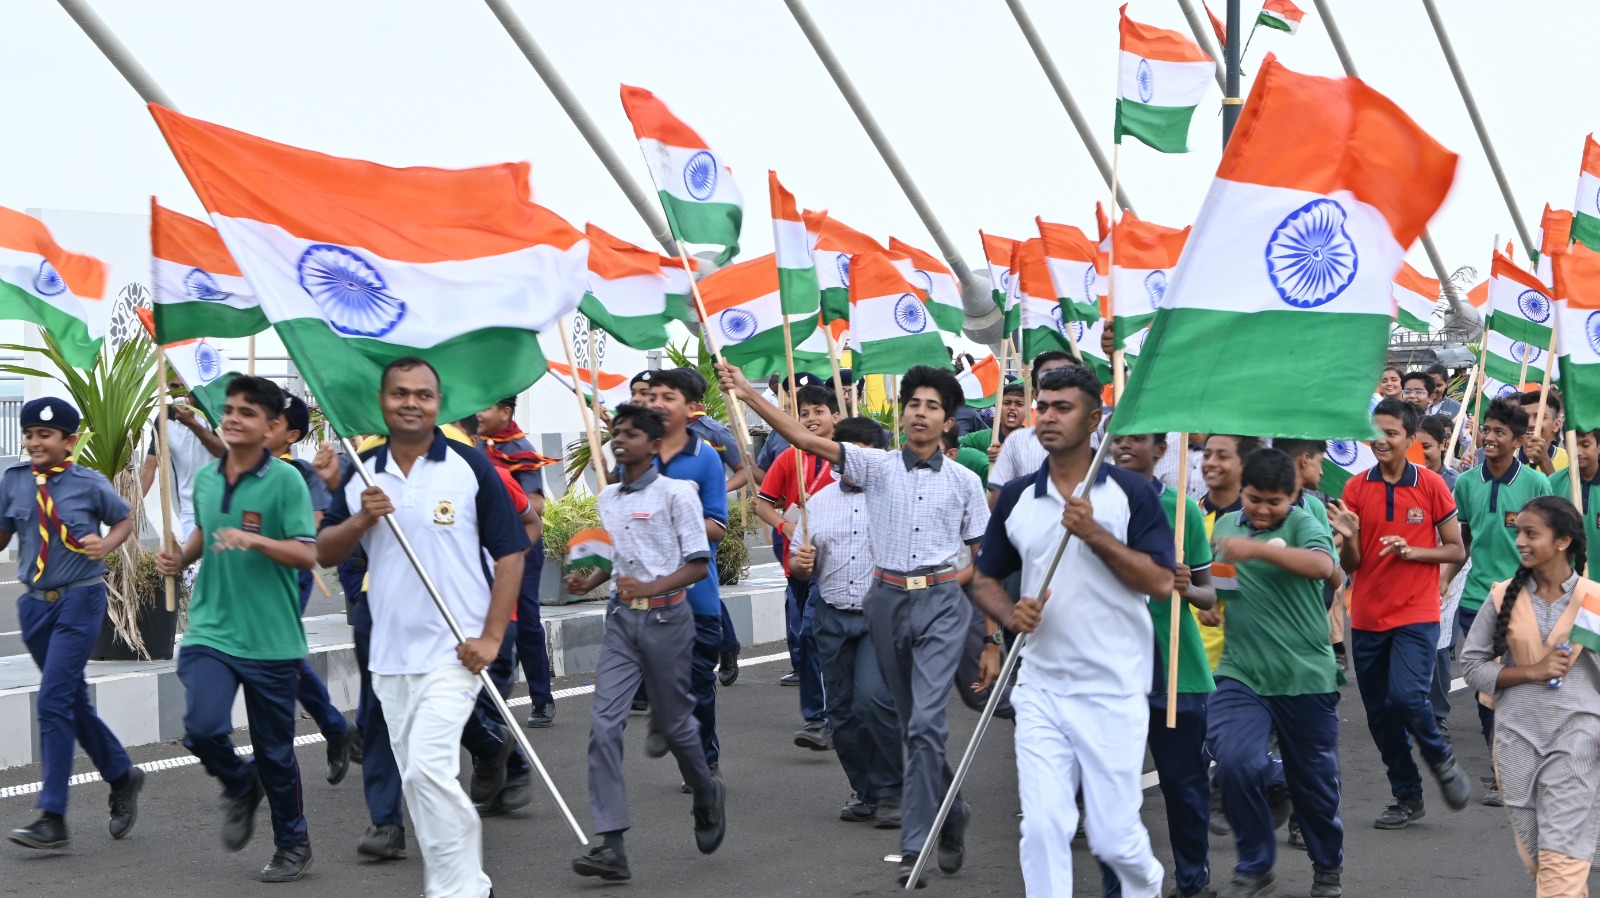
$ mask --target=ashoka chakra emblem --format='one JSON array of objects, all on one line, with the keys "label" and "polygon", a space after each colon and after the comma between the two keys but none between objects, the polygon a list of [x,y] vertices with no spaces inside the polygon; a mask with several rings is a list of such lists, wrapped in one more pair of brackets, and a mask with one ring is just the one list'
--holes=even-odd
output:
[{"label": "ashoka chakra emblem", "polygon": [[54,266],[47,260],[41,260],[40,265],[33,279],[33,286],[38,293],[44,296],[55,296],[63,293],[68,289],[66,284]]},{"label": "ashoka chakra emblem", "polygon": [[1548,297],[1536,290],[1529,289],[1522,292],[1517,299],[1517,307],[1528,320],[1538,323],[1542,323],[1549,320],[1551,313],[1551,305]]},{"label": "ashoka chakra emblem", "polygon": [[1304,205],[1285,218],[1274,231],[1265,247],[1265,259],[1269,276],[1274,287],[1284,302],[1296,308],[1314,308],[1325,304],[1337,297],[1354,281],[1358,268],[1358,253],[1354,242],[1345,230],[1346,214],[1341,205],[1331,199],[1319,198]]},{"label": "ashoka chakra emblem", "polygon": [[739,343],[749,339],[756,333],[758,326],[756,316],[750,312],[740,309],[732,309],[722,313],[719,319],[719,326],[723,334],[730,343]]},{"label": "ashoka chakra emblem", "polygon": [[842,286],[848,287],[850,283],[850,256],[841,252],[835,258],[836,269]]},{"label": "ashoka chakra emblem", "polygon": [[708,201],[715,191],[718,175],[716,160],[710,152],[702,150],[690,157],[683,170],[684,188],[695,201]]},{"label": "ashoka chakra emblem", "polygon": [[920,269],[913,269],[913,277],[911,281],[917,288],[921,290],[931,298],[933,290],[933,280],[931,276],[927,271]]},{"label": "ashoka chakra emblem", "polygon": [[184,293],[191,298],[206,301],[222,301],[232,297],[231,293],[220,288],[213,277],[207,272],[199,268],[194,268],[184,276],[182,283]]},{"label": "ashoka chakra emblem", "polygon": [[1600,353],[1600,312],[1593,312],[1585,320],[1584,331],[1591,347],[1596,353]]},{"label": "ashoka chakra emblem", "polygon": [[1095,297],[1095,285],[1097,277],[1095,267],[1091,264],[1086,267],[1083,278],[1083,289],[1084,293],[1083,302],[1088,305],[1093,302]]},{"label": "ashoka chakra emblem", "polygon": [[201,342],[196,345],[195,359],[200,378],[203,383],[211,382],[222,373],[222,358],[219,352],[208,343]]},{"label": "ashoka chakra emblem", "polygon": [[1516,395],[1518,392],[1515,387],[1508,384],[1501,384],[1495,394],[1495,398],[1498,399]]},{"label": "ashoka chakra emblem", "polygon": [[1154,78],[1152,69],[1147,60],[1141,59],[1136,71],[1136,82],[1139,99],[1141,103],[1148,104],[1152,101],[1153,97]]},{"label": "ashoka chakra emblem", "polygon": [[1144,280],[1144,285],[1150,300],[1152,310],[1159,309],[1167,289],[1168,279],[1166,271],[1157,269],[1147,274]]},{"label": "ashoka chakra emblem", "polygon": [[[1079,344],[1083,342],[1085,335],[1085,322],[1074,320],[1069,323],[1071,330],[1074,343]],[[1058,318],[1061,313],[1057,312]]]},{"label": "ashoka chakra emblem", "polygon": [[1348,467],[1356,462],[1358,455],[1357,444],[1352,441],[1329,441],[1327,445],[1327,457],[1332,461],[1342,467]]},{"label": "ashoka chakra emblem", "polygon": [[906,293],[896,300],[894,308],[894,320],[899,328],[909,334],[915,334],[923,332],[927,326],[927,313],[923,301],[914,294]]},{"label": "ashoka chakra emblem", "polygon": [[403,318],[407,310],[406,302],[388,294],[386,282],[376,268],[355,252],[340,246],[329,244],[312,244],[303,253],[298,263],[300,285],[318,304],[330,325],[341,333],[352,336],[381,337],[393,330]]},{"label": "ashoka chakra emblem", "polygon": [[1522,342],[1513,342],[1510,347],[1510,353],[1513,360],[1519,363],[1533,363],[1538,361],[1543,354],[1543,350],[1535,346]]}]

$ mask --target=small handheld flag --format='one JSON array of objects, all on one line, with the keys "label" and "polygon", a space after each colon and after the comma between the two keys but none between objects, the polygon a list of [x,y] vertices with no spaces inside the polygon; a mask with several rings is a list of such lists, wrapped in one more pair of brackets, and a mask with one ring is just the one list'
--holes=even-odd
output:
[{"label": "small handheld flag", "polygon": [[581,530],[572,536],[568,544],[565,572],[572,573],[599,570],[609,576],[612,571],[613,540],[605,530],[596,528]]}]

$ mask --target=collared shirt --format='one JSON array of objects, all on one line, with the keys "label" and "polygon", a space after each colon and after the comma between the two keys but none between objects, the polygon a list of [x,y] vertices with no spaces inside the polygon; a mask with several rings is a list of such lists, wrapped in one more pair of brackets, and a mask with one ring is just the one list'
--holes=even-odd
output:
[{"label": "collared shirt", "polygon": [[[283,455],[278,458],[296,468],[301,475],[309,493],[314,521],[317,513],[325,513],[332,503],[331,494],[321,477],[317,475],[309,462],[302,459],[296,459],[289,455]],[[302,570],[297,572],[300,605],[303,610],[307,606],[315,580],[315,576],[312,570]]]},{"label": "collared shirt", "polygon": [[729,469],[738,470],[743,463],[737,439],[730,429],[715,418],[703,414],[691,418],[687,424],[687,429],[690,434],[711,446],[717,453],[723,464]]},{"label": "collared shirt", "polygon": [[[690,434],[684,449],[664,463],[658,455],[655,469],[669,478],[687,482],[695,489],[705,518],[726,526],[728,518],[726,479],[722,461],[709,445]],[[716,562],[717,542],[710,543],[711,557],[707,577],[689,587],[688,598],[696,616],[720,616],[719,574]]]},{"label": "collared shirt", "polygon": [[[798,487],[796,471],[796,452],[792,446],[774,458],[760,486],[759,498],[767,502],[780,512],[785,512],[798,503]],[[806,479],[805,492],[809,497],[834,481],[832,465],[819,456],[806,454]],[[789,570],[790,544],[780,531],[776,531],[773,547],[781,562],[786,576]]]},{"label": "collared shirt", "polygon": [[[1020,681],[1059,694],[1144,695],[1151,690],[1154,653],[1154,627],[1147,607],[1148,597],[1127,586],[1082,540],[1071,539],[1048,587],[1055,599],[1046,603],[1038,629],[1023,645]],[[1053,482],[1047,462],[1032,477],[1013,480],[1001,492],[978,555],[978,567],[985,575],[1001,581],[1020,569],[1022,596],[1039,597],[1047,587],[1041,582],[1064,531],[1061,521],[1066,502]],[[1095,520],[1119,541],[1170,569],[1174,567],[1175,536],[1152,483],[1140,475],[1102,464],[1088,493]]]},{"label": "collared shirt", "polygon": [[[1595,489],[1600,486],[1600,471],[1594,480],[1580,480],[1580,510],[1583,517],[1590,553],[1600,553],[1600,502],[1596,498]],[[1554,473],[1550,480],[1553,495],[1568,499],[1572,496],[1571,480],[1575,475],[1581,478],[1581,474],[1574,466]]]},{"label": "collared shirt", "polygon": [[614,573],[618,576],[628,575],[646,582],[673,574],[690,562],[711,558],[711,549],[706,537],[703,511],[693,483],[665,477],[652,468],[631,483],[615,483],[605,487],[597,501],[602,525],[614,540]]},{"label": "collared shirt", "polygon": [[[1236,595],[1238,586],[1235,569],[1232,564],[1214,561],[1210,571],[1213,585],[1218,595],[1218,602],[1213,611],[1224,621],[1216,625],[1201,625],[1200,631],[1209,664],[1214,670],[1220,661],[1225,645],[1225,622],[1227,603]],[[1199,501],[1208,540],[1212,535],[1217,521],[1224,516],[1242,510],[1242,498],[1237,497],[1225,507],[1214,504],[1208,489]],[[1191,606],[1189,612],[1198,619],[1199,610]]]},{"label": "collared shirt", "polygon": [[1458,414],[1461,408],[1460,403],[1456,400],[1448,396],[1438,402],[1431,404],[1427,409],[1426,414],[1431,415],[1442,415],[1448,417],[1453,417]]},{"label": "collared shirt", "polygon": [[[0,531],[16,534],[18,542],[18,579],[25,587],[43,589],[57,588],[107,573],[104,561],[93,561],[63,545],[58,532],[50,534],[51,543],[43,578],[39,583],[33,582],[41,542],[39,520],[38,487],[31,463],[23,462],[8,467],[0,481]],[[61,521],[75,539],[100,534],[101,525],[113,525],[127,518],[130,508],[103,475],[79,464],[74,464],[65,471],[47,478],[46,485]]]},{"label": "collared shirt", "polygon": [[264,451],[257,465],[230,483],[225,472],[226,456],[201,470],[195,481],[195,523],[201,535],[203,553],[189,605],[184,645],[204,645],[232,656],[254,660],[287,660],[306,656],[308,650],[300,615],[298,571],[253,550],[212,551],[212,543],[218,530],[235,528],[270,539],[314,542],[316,531],[309,492],[298,469]]},{"label": "collared shirt", "polygon": [[[449,439],[437,428],[427,453],[415,460],[408,475],[391,461],[388,443],[368,448],[360,456],[394,506],[396,519],[463,632],[473,637],[482,631],[491,600],[491,575],[483,556],[496,559],[527,551],[531,544],[493,463],[473,447]],[[362,534],[361,545],[368,559],[368,596],[373,618],[369,670],[380,675],[422,674],[458,663],[455,639],[389,527],[381,523]],[[345,480],[324,520],[324,527],[339,524],[360,508],[364,483],[358,474]]]},{"label": "collared shirt", "polygon": [[1412,624],[1440,621],[1439,565],[1405,560],[1397,553],[1383,554],[1385,537],[1398,536],[1415,549],[1439,547],[1438,527],[1456,518],[1456,502],[1440,476],[1408,461],[1398,482],[1387,482],[1378,465],[1345,483],[1342,502],[1360,518],[1361,566],[1352,574],[1353,588],[1349,603],[1353,628],[1368,631],[1387,631]]},{"label": "collared shirt", "polygon": [[[1182,694],[1200,694],[1215,691],[1215,686],[1198,623],[1193,614],[1180,614],[1179,624],[1178,692]],[[1198,504],[1193,498],[1184,496],[1185,510],[1182,563],[1193,572],[1207,572],[1212,566],[1212,553],[1203,516]],[[1161,706],[1165,706],[1164,682],[1169,663],[1171,615],[1171,596],[1150,596],[1149,610],[1154,628],[1156,651],[1153,699],[1159,698]],[[1179,495],[1175,489],[1157,481],[1155,486],[1169,523],[1176,529],[1176,514]]]},{"label": "collared shirt", "polygon": [[1015,479],[1032,475],[1047,460],[1047,453],[1036,437],[1034,427],[1018,427],[1007,435],[989,473],[988,488],[999,489]]},{"label": "collared shirt", "polygon": [[874,566],[869,541],[870,520],[866,493],[842,482],[834,482],[817,492],[808,503],[812,542],[817,552],[815,576],[818,582],[821,598],[831,606],[844,610],[859,611],[871,581]]},{"label": "collared shirt", "polygon": [[[193,500],[194,481],[199,471],[214,462],[215,458],[191,429],[174,418],[171,410],[164,425],[167,433],[169,456],[173,475],[171,494],[173,509],[179,516],[180,521],[192,521],[194,517]],[[152,457],[157,455],[158,443],[156,434],[152,430],[148,455]],[[183,540],[188,534],[176,534],[178,539]]]},{"label": "collared shirt", "polygon": [[897,451],[869,449],[839,442],[841,458],[837,473],[864,489],[872,525],[869,535],[875,565],[893,572],[957,564],[964,544],[976,543],[983,538],[990,516],[983,488],[976,475],[937,452],[925,461],[917,458],[908,448]]},{"label": "collared shirt", "polygon": [[[525,496],[542,495],[544,490],[543,473],[538,469],[515,471],[512,476]],[[499,441],[495,444],[506,453],[536,452],[530,440],[525,436],[510,440]],[[480,447],[485,456],[489,457],[489,443],[484,439]],[[471,444],[470,438],[463,441]]]},{"label": "collared shirt", "polygon": [[1461,606],[1473,611],[1480,609],[1494,583],[1510,579],[1521,562],[1515,546],[1516,517],[1526,502],[1537,496],[1553,494],[1550,483],[1544,474],[1513,459],[1504,475],[1497,478],[1492,476],[1486,464],[1460,474],[1454,489],[1454,498],[1462,523],[1470,537],[1469,546],[1470,570],[1462,593]]}]

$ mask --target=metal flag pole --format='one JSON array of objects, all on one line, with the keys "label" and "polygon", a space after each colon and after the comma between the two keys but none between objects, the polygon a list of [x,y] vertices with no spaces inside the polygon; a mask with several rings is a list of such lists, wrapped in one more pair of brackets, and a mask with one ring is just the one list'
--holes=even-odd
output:
[{"label": "metal flag pole", "polygon": [[[537,772],[581,846],[587,847],[590,843],[539,757],[534,751],[521,727],[515,725],[513,715],[486,668],[478,673],[479,678],[501,717],[504,729],[513,734],[519,746]],[[413,567],[427,592],[459,645],[466,643],[466,638],[458,623],[393,514],[386,514],[383,519]],[[372,474],[361,460],[353,441],[348,437],[340,437],[340,443],[347,456],[355,461],[355,469],[367,488],[377,486]]]},{"label": "metal flag pole", "polygon": [[783,0],[786,6],[910,203],[962,286],[962,301],[966,316],[964,328],[968,337],[982,344],[995,342],[1002,324],[1002,316],[993,301],[989,286],[978,280],[967,265],[955,243],[944,229],[868,108],[801,0]]},{"label": "metal flag pole", "polygon": [[1087,121],[1078,107],[1031,19],[1020,0],[1006,0],[1007,5],[1046,76],[1101,176],[1111,188],[1118,203],[1125,209],[1131,210],[1132,206],[1125,193],[1115,181],[1113,166],[1105,158]]},{"label": "metal flag pole", "polygon": [[175,109],[176,107],[122,43],[84,0],[59,0],[59,4],[144,101]]},{"label": "metal flag pole", "polygon": [[1226,19],[1226,45],[1224,49],[1225,75],[1224,96],[1222,102],[1222,117],[1223,147],[1227,146],[1241,111],[1243,100],[1240,95],[1241,63],[1239,44],[1241,25],[1241,15],[1240,0],[1227,0]]},{"label": "metal flag pole", "polygon": [[[915,890],[943,825],[952,809],[963,782],[975,758],[976,752],[992,720],[1000,700],[1020,658],[1020,652],[1029,634],[1019,634],[1009,649],[966,749],[956,769],[950,786],[942,802],[905,886],[906,891]],[[1093,483],[1113,440],[1109,437],[1102,440],[1083,479],[1073,496],[1079,498],[1086,496]],[[1048,589],[1071,538],[1071,532],[1064,530],[1040,583],[1040,591]]]},{"label": "metal flag pole", "polygon": [[[1206,27],[1195,11],[1190,0],[1176,0],[1197,42],[1215,63],[1219,58],[1217,51],[1211,44],[1211,39]],[[1226,91],[1225,74],[1221,63],[1217,61],[1216,70],[1216,78],[1218,87]]]},{"label": "metal flag pole", "polygon": [[678,246],[657,206],[658,199],[647,195],[635,181],[558,72],[506,0],[485,0],[486,4],[530,64],[599,160],[628,199],[668,255],[678,255]]}]

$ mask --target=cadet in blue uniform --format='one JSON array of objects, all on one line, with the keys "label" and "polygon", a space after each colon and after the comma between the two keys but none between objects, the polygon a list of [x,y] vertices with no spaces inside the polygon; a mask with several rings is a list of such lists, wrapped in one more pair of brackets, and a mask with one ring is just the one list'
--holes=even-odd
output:
[{"label": "cadet in blue uniform", "polygon": [[[80,744],[104,780],[111,785],[109,831],[114,840],[125,837],[137,820],[137,799],[145,778],[90,704],[83,671],[98,638],[106,609],[105,556],[119,547],[130,534],[129,509],[104,476],[67,460],[76,445],[80,413],[64,400],[46,396],[26,403],[20,413],[25,461],[8,468],[0,479],[0,549],[19,534],[18,577],[26,592],[18,600],[18,618],[24,641],[42,674],[37,703],[43,787],[36,805],[43,813],[37,822],[9,833],[10,841],[29,848],[59,851],[71,845],[65,818],[75,741]],[[100,526],[111,526],[102,537]]]}]

